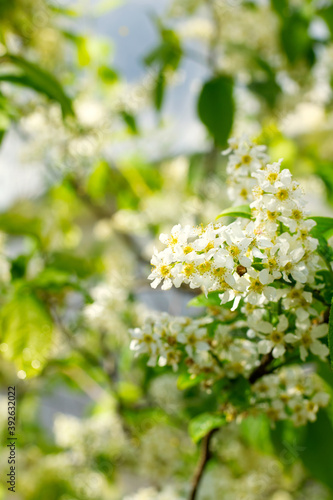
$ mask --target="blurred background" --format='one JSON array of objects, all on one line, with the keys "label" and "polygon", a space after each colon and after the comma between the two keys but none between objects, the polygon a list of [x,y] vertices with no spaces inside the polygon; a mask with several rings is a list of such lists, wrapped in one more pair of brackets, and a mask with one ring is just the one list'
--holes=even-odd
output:
[{"label": "blurred background", "polygon": [[[177,315],[199,314],[185,306],[194,293],[187,289],[152,293],[148,280],[150,256],[161,232],[168,232],[173,225],[209,223],[230,203],[226,194],[225,158],[220,154],[230,137],[244,134],[267,146],[273,161],[284,157],[284,165],[302,182],[313,215],[333,215],[333,5],[332,1],[276,0],[0,0],[0,378],[1,382],[0,429],[3,444],[7,438],[7,386],[17,386],[17,493],[7,492],[8,452],[4,446],[0,454],[0,499],[59,500],[176,500],[185,498],[199,452],[187,434],[187,421],[201,400],[195,390],[178,391],[176,375],[164,368],[146,368],[146,360],[136,360],[129,349],[128,329],[140,325],[150,311],[165,311]],[[300,431],[271,429],[265,420],[247,421],[215,436],[215,459],[202,484],[200,499],[249,500],[328,500],[333,498],[333,409],[326,417]],[[331,386],[333,377],[329,370],[322,375]]]}]

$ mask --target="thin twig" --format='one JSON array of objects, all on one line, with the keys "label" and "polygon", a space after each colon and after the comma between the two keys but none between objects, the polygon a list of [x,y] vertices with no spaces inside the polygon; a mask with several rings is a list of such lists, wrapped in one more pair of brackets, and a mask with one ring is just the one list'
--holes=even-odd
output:
[{"label": "thin twig", "polygon": [[208,434],[203,438],[202,443],[202,449],[200,459],[192,481],[192,486],[189,498],[189,500],[195,500],[198,492],[199,487],[203,474],[208,463],[212,456],[210,448],[211,441],[213,436],[220,428],[215,428],[210,430]]},{"label": "thin twig", "polygon": [[250,384],[254,384],[257,380],[268,373],[267,370],[268,367],[273,360],[274,359],[272,353],[272,351],[264,356],[263,357],[260,364],[252,373],[249,378],[249,380]]},{"label": "thin twig", "polygon": [[[213,436],[220,428],[214,428],[206,434],[202,441],[202,450],[199,463],[196,470],[192,480],[192,487],[190,493],[189,500],[195,500],[198,494],[199,486],[207,465],[212,456],[212,453],[210,448],[211,442]],[[252,373],[249,378],[250,385],[252,384],[265,375],[269,373],[268,367],[274,359],[271,352],[262,357],[261,363]]]}]

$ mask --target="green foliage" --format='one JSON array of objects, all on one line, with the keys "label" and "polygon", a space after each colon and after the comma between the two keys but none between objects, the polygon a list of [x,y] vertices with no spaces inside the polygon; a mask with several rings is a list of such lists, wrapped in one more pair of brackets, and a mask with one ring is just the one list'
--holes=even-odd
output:
[{"label": "green foliage", "polygon": [[[179,368],[178,375],[167,366],[146,367],[148,353],[140,360],[129,350],[128,330],[142,322],[142,302],[152,308],[146,276],[149,272],[149,256],[158,236],[181,219],[197,225],[211,221],[226,204],[225,163],[219,156],[233,130],[263,131],[262,137],[275,158],[285,157],[285,165],[297,176],[319,178],[321,192],[332,202],[333,187],[331,139],[332,104],[328,89],[330,68],[326,65],[332,48],[333,12],[332,5],[273,0],[262,8],[261,2],[206,2],[202,0],[169,1],[161,19],[155,22],[159,41],[146,56],[139,77],[128,82],[112,59],[122,46],[99,36],[79,32],[80,19],[107,14],[107,9],[118,5],[118,0],[104,0],[88,12],[80,5],[77,12],[39,0],[0,0],[0,142],[8,137],[7,149],[17,131],[25,141],[17,155],[42,165],[43,191],[32,196],[20,188],[20,201],[4,208],[0,216],[0,368],[1,388],[16,384],[22,467],[17,494],[32,500],[67,498],[124,498],[118,478],[128,473],[135,481],[161,486],[172,477],[188,491],[188,479],[195,473],[197,454],[188,433],[198,448],[207,434],[233,420],[217,438],[213,461],[209,465],[215,477],[221,469],[233,484],[229,489],[242,495],[240,484],[261,472],[267,454],[279,461],[280,480],[277,473],[266,496],[313,497],[306,487],[316,479],[332,490],[332,407],[302,429],[278,421],[274,430],[265,415],[253,415],[253,392],[247,378],[238,375],[236,358],[234,378],[226,380],[226,363],[208,351],[199,354],[211,360],[203,373],[196,374],[197,353]],[[169,143],[169,125],[179,117],[162,114],[165,98],[177,91],[178,73],[186,72],[186,86],[192,77],[192,63],[203,81],[192,80],[193,89],[201,88],[192,125],[203,123],[208,132],[206,144],[191,142],[191,152]],[[317,223],[311,234],[320,241],[318,252],[328,268],[317,273],[312,304],[321,321],[327,320],[333,293],[332,217],[312,217]],[[221,305],[220,291],[197,295],[189,303],[201,317],[205,309],[213,320],[207,327],[210,350],[214,344],[216,328],[231,328],[231,335],[244,341],[248,328],[234,328],[233,322],[245,319],[244,311],[229,311],[232,302]],[[66,397],[65,405],[54,410],[65,414],[72,394],[84,401],[80,419],[69,415],[61,438],[69,440],[63,446],[55,438],[54,429],[46,431],[40,417],[49,401],[60,394]],[[307,360],[332,392],[333,378],[329,365],[310,355]],[[184,285],[158,307],[180,311],[189,291]],[[332,39],[314,40],[310,33],[319,16],[327,23]],[[252,218],[248,204],[227,208],[217,217]],[[85,420],[104,413],[108,419],[91,423],[87,443],[81,442]],[[328,338],[333,368],[333,318],[330,310]],[[152,109],[162,113],[153,130],[147,123]],[[266,311],[263,319],[277,324],[278,306],[275,312]],[[120,451],[111,448],[123,431],[124,443]],[[297,363],[288,349],[282,363]],[[314,492],[320,500],[331,498],[322,489]],[[296,323],[293,312],[287,317],[292,330]],[[108,434],[115,432],[107,448],[102,450]],[[279,359],[269,366],[278,374]],[[51,105],[62,109],[63,122]],[[12,167],[4,149],[2,161]],[[80,456],[75,466],[66,458]],[[204,478],[199,496],[206,494]],[[263,264],[256,262],[254,268],[261,271]],[[204,29],[193,29],[204,20]],[[317,100],[318,89],[325,89]],[[35,123],[44,123],[42,131]]]},{"label": "green foliage", "polygon": [[195,307],[204,307],[215,306],[219,306],[221,302],[221,300],[219,297],[220,292],[209,292],[206,298],[205,294],[201,294],[194,298],[190,300],[191,301],[187,304],[190,306]]},{"label": "green foliage", "polygon": [[0,320],[1,342],[7,346],[3,353],[4,357],[14,362],[18,370],[23,370],[27,377],[37,376],[47,363],[49,350],[51,346],[52,337],[53,323],[51,318],[43,303],[33,294],[18,290],[10,300],[2,307],[0,315]]},{"label": "green foliage", "polygon": [[316,226],[312,229],[311,233],[315,238],[322,237],[326,238],[326,239],[330,238],[333,234],[333,218],[329,217],[322,217],[314,216],[310,217],[310,218],[316,222]]},{"label": "green foliage", "polygon": [[318,10],[318,14],[324,19],[331,33],[331,36],[333,36],[333,5],[328,5],[330,4],[325,5],[324,3],[324,6],[320,9]]},{"label": "green foliage", "polygon": [[25,235],[34,237],[39,239],[40,235],[41,227],[41,222],[39,218],[35,217],[27,217],[17,212],[9,212],[0,214],[0,230],[13,235]]},{"label": "green foliage", "polygon": [[195,386],[199,384],[204,380],[204,376],[202,374],[200,375],[192,375],[187,372],[182,372],[178,377],[177,382],[177,386],[179,390],[185,390]]},{"label": "green foliage", "polygon": [[314,43],[309,34],[309,21],[300,11],[293,11],[288,17],[284,19],[280,34],[281,44],[284,51],[290,64],[295,64],[301,61],[305,61],[310,67],[315,62]]},{"label": "green foliage", "polygon": [[144,62],[147,66],[151,66],[157,71],[153,93],[153,99],[156,110],[160,111],[162,107],[164,99],[166,86],[166,72],[169,70],[176,71],[180,64],[183,54],[181,43],[177,33],[173,30],[165,27],[161,21],[157,19],[156,23],[161,41],[159,45],[144,57]]},{"label": "green foliage", "polygon": [[12,71],[0,74],[0,81],[6,81],[15,84],[24,86],[32,89],[47,96],[48,98],[57,102],[61,105],[63,116],[72,115],[74,114],[71,100],[66,94],[59,82],[49,73],[37,65],[30,62],[21,57],[7,53],[3,58],[4,62],[9,62],[14,68],[14,72]]},{"label": "green foliage", "polygon": [[333,368],[333,311],[332,304],[330,308],[329,321],[329,325],[328,342],[330,353],[330,358],[332,370]]},{"label": "green foliage", "polygon": [[271,429],[271,425],[269,420],[266,415],[259,415],[255,416],[250,416],[241,421],[240,428],[240,434],[241,436],[249,446],[253,446],[255,448],[264,453],[273,453],[273,446],[272,446],[270,433]]},{"label": "green foliage", "polygon": [[233,82],[232,78],[226,75],[221,75],[208,81],[204,84],[199,97],[198,106],[198,113],[201,120],[207,128],[209,132],[214,139],[216,145],[220,147],[224,147],[231,131],[233,123],[235,110],[235,105],[233,95]]},{"label": "green foliage", "polygon": [[198,442],[211,431],[220,427],[226,424],[226,416],[222,415],[208,413],[204,413],[195,417],[190,421],[189,426],[189,433],[194,442]]},{"label": "green foliage", "polygon": [[237,218],[239,217],[251,219],[252,218],[251,211],[249,205],[239,205],[241,206],[234,207],[230,207],[224,210],[215,218],[217,219],[223,217],[232,217]]}]

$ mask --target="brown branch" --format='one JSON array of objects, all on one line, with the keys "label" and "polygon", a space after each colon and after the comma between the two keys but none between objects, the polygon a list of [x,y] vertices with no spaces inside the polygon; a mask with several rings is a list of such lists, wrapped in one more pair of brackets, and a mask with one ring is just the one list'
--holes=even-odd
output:
[{"label": "brown branch", "polygon": [[200,459],[192,481],[192,487],[190,493],[189,500],[194,500],[196,499],[200,483],[207,465],[212,456],[210,448],[211,441],[213,436],[220,428],[214,428],[203,438],[202,443],[202,449]]},{"label": "brown branch", "polygon": [[[218,428],[214,428],[203,438],[202,443],[202,450],[199,463],[196,470],[192,480],[192,487],[190,493],[189,500],[194,500],[196,499],[200,483],[204,473],[207,465],[212,456],[210,446],[213,435],[220,429]],[[272,351],[263,357],[260,364],[252,373],[249,378],[250,384],[254,384],[260,378],[269,373],[268,367],[273,360]]]},{"label": "brown branch", "polygon": [[252,373],[249,378],[249,380],[250,384],[254,384],[260,378],[268,373],[267,370],[268,367],[273,360],[274,359],[272,353],[272,351],[264,356],[263,357],[260,364]]}]

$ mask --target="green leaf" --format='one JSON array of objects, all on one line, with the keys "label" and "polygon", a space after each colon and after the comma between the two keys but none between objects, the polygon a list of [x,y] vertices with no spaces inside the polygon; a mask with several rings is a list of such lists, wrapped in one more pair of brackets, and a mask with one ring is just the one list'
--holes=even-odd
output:
[{"label": "green leaf", "polygon": [[49,257],[49,266],[55,270],[59,270],[65,273],[69,273],[77,275],[80,278],[86,278],[91,275],[101,270],[101,265],[99,260],[88,260],[85,258],[80,256],[74,255],[72,253],[64,251],[59,251],[57,252],[53,252]]},{"label": "green leaf", "polygon": [[332,472],[333,454],[333,429],[332,424],[326,412],[322,410],[318,412],[317,419],[314,423],[309,424],[306,428],[306,432],[303,443],[303,448],[304,448],[300,454],[300,457],[304,464],[313,476],[333,490],[333,476]]},{"label": "green leaf", "polygon": [[180,390],[185,390],[189,388],[193,387],[199,384],[205,378],[204,375],[194,375],[187,372],[184,372],[178,376],[177,383],[177,388]]},{"label": "green leaf", "polygon": [[137,135],[138,133],[138,129],[136,119],[134,115],[129,113],[125,111],[123,111],[122,110],[121,115],[129,130],[132,134]]},{"label": "green leaf", "polygon": [[204,413],[195,417],[190,421],[189,426],[189,433],[194,442],[196,443],[200,440],[213,429],[218,428],[222,426],[226,423],[226,416],[222,415],[208,413]]},{"label": "green leaf", "polygon": [[6,54],[4,57],[5,61],[13,64],[18,71],[14,73],[0,74],[0,81],[7,81],[16,84],[28,87],[36,91],[45,95],[50,99],[56,101],[61,105],[63,116],[74,115],[72,106],[72,102],[65,92],[60,84],[55,77],[38,66],[16,55]]},{"label": "green leaf", "polygon": [[161,110],[164,98],[165,90],[165,86],[166,82],[165,81],[165,77],[163,71],[162,72],[161,70],[156,79],[154,90],[154,102],[156,110],[159,111]]},{"label": "green leaf", "polygon": [[233,81],[231,77],[225,75],[221,75],[205,83],[200,94],[198,104],[198,113],[201,120],[207,128],[210,134],[212,135],[217,146],[224,147],[231,131],[234,119],[235,107],[233,95]]},{"label": "green leaf", "polygon": [[308,32],[309,30],[309,21],[301,13],[296,11],[291,15],[285,18],[284,19],[280,34],[281,44],[284,51],[290,64],[294,64],[304,59],[311,67],[315,61],[315,55],[313,47],[313,41],[310,37]]},{"label": "green leaf", "polygon": [[266,101],[267,104],[272,110],[275,106],[278,98],[281,93],[281,88],[276,81],[275,78],[266,78],[262,80],[257,80],[255,79],[248,84],[248,89]]},{"label": "green leaf", "polygon": [[201,294],[194,298],[189,301],[188,306],[195,307],[208,307],[221,306],[221,300],[218,295],[222,293],[221,291],[215,291],[213,292],[209,292],[207,297],[206,298],[205,294]]},{"label": "green leaf", "polygon": [[329,321],[329,326],[328,341],[328,345],[330,353],[330,359],[332,370],[333,368],[333,299],[332,301],[330,310]]},{"label": "green leaf", "polygon": [[40,219],[34,218],[29,218],[22,215],[18,213],[12,212],[0,214],[0,230],[9,234],[18,235],[25,235],[32,236],[38,238],[40,234],[41,228],[41,223]]},{"label": "green leaf", "polygon": [[283,19],[288,13],[289,8],[288,1],[289,0],[271,0],[271,5],[273,10]]},{"label": "green leaf", "polygon": [[251,213],[251,208],[247,205],[239,205],[241,206],[227,208],[220,214],[215,218],[217,219],[223,217],[235,217],[233,218],[241,217],[250,219],[252,218]]},{"label": "green leaf", "polygon": [[327,5],[318,11],[318,14],[323,18],[327,25],[330,31],[332,37],[333,33],[333,5]]},{"label": "green leaf", "polygon": [[63,293],[70,290],[75,290],[80,292],[85,298],[86,302],[92,302],[92,299],[87,292],[86,287],[80,285],[76,277],[73,277],[73,274],[68,271],[67,272],[49,267],[40,272],[36,278],[25,282],[26,286],[37,292],[41,291],[46,291],[50,293]]},{"label": "green leaf", "polygon": [[47,362],[47,358],[51,345],[53,325],[52,319],[42,303],[37,298],[33,293],[27,293],[17,292],[15,296],[5,305],[0,312],[0,332],[1,343],[7,347],[2,346],[2,355],[7,359],[13,361],[16,366],[17,370],[24,370],[27,377],[36,376]]},{"label": "green leaf", "polygon": [[103,65],[98,68],[98,75],[102,80],[103,82],[108,84],[112,84],[118,81],[119,79],[119,75],[113,68]]},{"label": "green leaf", "polygon": [[329,217],[325,217],[317,216],[319,217],[314,216],[316,217],[309,217],[309,219],[313,220],[316,222],[316,226],[313,227],[311,231],[312,236],[316,238],[322,236],[323,236],[327,239],[331,236],[333,235],[333,218]]},{"label": "green leaf", "polygon": [[160,70],[170,69],[174,71],[177,69],[180,63],[183,53],[179,37],[176,32],[171,29],[167,28],[158,20],[156,22],[161,38],[161,44],[159,45],[144,58],[144,63],[149,66],[153,65],[157,65]]},{"label": "green leaf", "polygon": [[270,422],[268,418],[265,414],[254,416],[249,416],[243,420],[240,424],[240,433],[241,437],[245,440],[247,444],[265,453],[273,453],[273,447],[271,442],[270,431]]}]

